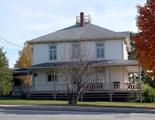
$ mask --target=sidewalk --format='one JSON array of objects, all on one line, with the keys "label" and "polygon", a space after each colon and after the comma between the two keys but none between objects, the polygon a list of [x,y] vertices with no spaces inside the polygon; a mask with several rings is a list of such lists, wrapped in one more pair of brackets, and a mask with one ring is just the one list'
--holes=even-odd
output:
[{"label": "sidewalk", "polygon": [[103,113],[101,112],[106,113],[146,113],[155,114],[155,109],[138,108],[134,108],[122,107],[124,108],[120,107],[91,107],[75,106],[48,106],[32,105],[0,105],[0,109],[18,110],[33,110],[48,111],[67,111],[82,112],[98,112]]}]

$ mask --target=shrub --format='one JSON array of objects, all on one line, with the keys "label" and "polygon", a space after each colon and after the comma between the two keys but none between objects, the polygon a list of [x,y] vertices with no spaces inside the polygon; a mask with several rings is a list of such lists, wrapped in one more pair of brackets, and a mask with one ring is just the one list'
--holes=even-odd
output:
[{"label": "shrub", "polygon": [[143,91],[142,92],[143,98],[143,102],[155,102],[155,88],[154,88],[147,84],[144,84],[142,89]]}]

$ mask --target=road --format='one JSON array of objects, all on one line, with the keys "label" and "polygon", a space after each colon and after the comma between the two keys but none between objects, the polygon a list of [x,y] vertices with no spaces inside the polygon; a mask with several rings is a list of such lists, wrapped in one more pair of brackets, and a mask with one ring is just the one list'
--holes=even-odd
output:
[{"label": "road", "polygon": [[155,114],[143,113],[120,113],[102,112],[89,112],[71,111],[62,111],[42,110],[26,110],[10,109],[6,109],[0,108],[0,120],[121,120],[119,119],[126,120],[154,120],[155,118]]}]

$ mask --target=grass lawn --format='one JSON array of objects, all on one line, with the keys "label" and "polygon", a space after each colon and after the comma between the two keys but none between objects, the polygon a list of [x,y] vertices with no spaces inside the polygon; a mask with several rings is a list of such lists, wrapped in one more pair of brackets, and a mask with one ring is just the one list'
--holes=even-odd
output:
[{"label": "grass lawn", "polygon": [[[55,105],[62,105],[67,106],[67,103],[69,102],[65,101],[61,101],[47,100],[30,100],[14,99],[0,99],[0,105],[52,105],[50,106]],[[151,108],[155,108],[155,103],[144,103],[128,102],[78,102],[77,106],[96,106],[101,107],[106,106],[121,107],[136,107]]]},{"label": "grass lawn", "polygon": [[150,108],[154,108],[155,110],[155,103],[144,103],[130,102],[81,102],[77,105],[84,106],[93,106],[104,107],[102,106],[107,107],[105,106],[112,107],[135,107]]},{"label": "grass lawn", "polygon": [[9,100],[5,99],[0,99],[0,105],[67,105],[67,101],[61,101],[47,100],[31,100],[17,99],[7,99]]}]

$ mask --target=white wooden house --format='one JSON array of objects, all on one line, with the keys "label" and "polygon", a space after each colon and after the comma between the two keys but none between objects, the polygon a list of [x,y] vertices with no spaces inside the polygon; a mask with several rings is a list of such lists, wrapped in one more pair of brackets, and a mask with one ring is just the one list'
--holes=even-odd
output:
[{"label": "white wooden house", "polygon": [[[85,59],[87,61],[97,61],[98,63],[103,69],[101,76],[100,75],[101,80],[97,82],[97,78],[93,77],[92,84],[90,84],[89,89],[85,92],[93,93],[93,92],[97,93],[109,91],[115,91],[119,92],[126,91],[128,92],[134,89],[136,90],[137,88],[138,79],[133,76],[134,80],[129,79],[129,73],[139,73],[139,66],[136,60],[128,60],[128,53],[130,50],[130,36],[129,32],[115,32],[93,24],[91,22],[89,16],[85,16],[82,12],[79,17],[76,18],[76,24],[74,25],[43,36],[27,41],[28,43],[32,44],[33,48],[32,53],[32,66],[28,68],[33,72],[32,79],[32,85],[30,89],[30,93],[36,93],[40,94],[47,93],[64,93],[67,89],[65,81],[59,74],[55,74],[48,72],[56,66],[58,66],[63,63],[70,63],[73,59],[78,57],[80,49],[84,47],[84,51],[87,56]],[[55,88],[53,85],[53,79],[55,79]]]}]

